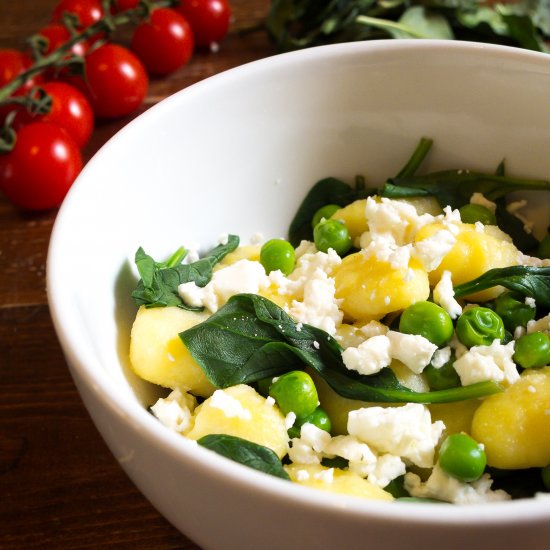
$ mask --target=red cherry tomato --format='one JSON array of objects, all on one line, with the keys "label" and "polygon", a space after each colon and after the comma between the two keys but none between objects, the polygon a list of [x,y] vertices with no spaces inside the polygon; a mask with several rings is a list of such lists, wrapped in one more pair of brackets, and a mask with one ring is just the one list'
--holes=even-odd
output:
[{"label": "red cherry tomato", "polygon": [[114,6],[116,12],[120,12],[135,8],[136,8],[139,2],[139,0],[115,0]]},{"label": "red cherry tomato", "polygon": [[14,121],[14,127],[17,131],[30,122],[48,122],[59,126],[68,132],[80,149],[88,142],[93,131],[94,125],[94,116],[91,105],[85,96],[78,89],[63,82],[49,82],[40,86],[50,97],[52,101],[50,112],[46,114],[33,116],[26,111],[19,112]]},{"label": "red cherry tomato", "polygon": [[78,148],[70,136],[62,128],[50,123],[39,122],[27,125],[18,132],[15,147],[10,153],[0,155],[0,189],[10,201],[21,208],[33,210],[45,210],[59,206],[82,167],[82,159]]},{"label": "red cherry tomato", "polygon": [[115,118],[127,115],[136,110],[142,103],[146,95],[148,87],[148,76],[140,60],[128,49],[115,44],[105,44],[92,52],[86,57],[85,72],[86,82],[79,77],[72,77],[65,80],[84,92],[90,103],[97,118]]},{"label": "red cherry tomato", "polygon": [[[43,55],[48,55],[66,42],[71,36],[67,28],[58,23],[53,23],[41,29],[37,34],[47,39],[48,43]],[[84,56],[89,46],[86,42],[78,42],[71,48],[71,52],[75,55]]]},{"label": "red cherry tomato", "polygon": [[[28,68],[32,63],[32,59],[26,54],[17,50],[11,49],[0,49],[0,88],[7,84]],[[27,94],[32,88],[44,80],[41,75],[36,75],[29,80],[15,91],[13,95],[18,96]],[[10,105],[0,107],[0,124],[2,123],[9,112],[14,110],[19,112],[21,107]]]},{"label": "red cherry tomato", "polygon": [[79,23],[78,28],[82,29],[88,27],[103,17],[104,13],[101,0],[61,0],[56,6],[53,13],[53,23],[61,22],[62,20],[63,13],[67,12],[75,15],[78,17]]},{"label": "red cherry tomato", "polygon": [[150,19],[137,27],[131,41],[131,48],[141,60],[149,73],[160,75],[165,75],[174,71],[189,61],[193,52],[193,35],[190,25],[184,17],[172,9],[160,8],[152,11]]},{"label": "red cherry tomato", "polygon": [[231,11],[230,6],[227,0],[183,0],[181,4],[175,8],[178,11],[187,19],[192,28],[196,44],[200,46],[209,46],[213,43],[217,43],[227,34],[229,27],[231,15]]}]

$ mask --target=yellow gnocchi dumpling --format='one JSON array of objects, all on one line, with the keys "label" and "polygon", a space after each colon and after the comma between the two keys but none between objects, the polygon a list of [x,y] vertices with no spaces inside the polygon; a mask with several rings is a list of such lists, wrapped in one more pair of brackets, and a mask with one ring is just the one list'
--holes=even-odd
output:
[{"label": "yellow gnocchi dumpling", "polygon": [[544,467],[550,464],[550,366],[542,369],[524,371],[519,381],[510,386],[504,392],[487,397],[475,413],[472,422],[471,434],[476,440],[484,445],[489,465],[497,468],[508,469],[520,469],[536,467]]},{"label": "yellow gnocchi dumpling", "polygon": [[261,245],[244,245],[239,247],[225,256],[222,261],[217,264],[214,268],[214,270],[218,270],[233,264],[243,259],[254,261],[260,261],[260,255]]},{"label": "yellow gnocchi dumpling", "polygon": [[344,258],[340,266],[335,269],[334,275],[336,292],[335,297],[341,300],[341,308],[347,320],[379,320],[388,313],[404,309],[417,301],[426,300],[430,292],[428,275],[420,263],[415,260],[410,260],[408,268],[394,268],[387,262],[378,260],[375,256],[368,256],[361,252],[357,252]]},{"label": "yellow gnocchi dumpling", "polygon": [[[517,265],[519,257],[519,252],[506,235],[501,232],[491,230],[491,226],[487,226],[483,231],[477,230],[475,225],[460,223],[456,243],[445,256],[438,267],[429,273],[430,282],[432,286],[438,283],[444,271],[450,271],[452,278],[453,284],[456,285],[470,281],[480,276],[492,268],[499,268]],[[415,241],[419,242],[433,235],[445,227],[440,223],[433,223],[423,227],[416,234]],[[467,297],[473,301],[489,301],[502,292],[502,288],[492,288]]]},{"label": "yellow gnocchi dumpling", "polygon": [[178,388],[202,397],[207,397],[212,394],[215,388],[208,380],[203,371],[193,358],[179,337],[179,333],[200,323],[208,317],[207,313],[186,310],[176,307],[147,308],[142,306],[138,311],[131,330],[130,349],[130,363],[135,373],[142,378],[155,384],[172,389]]},{"label": "yellow gnocchi dumpling", "polygon": [[225,434],[239,437],[270,448],[281,458],[288,453],[288,436],[285,424],[285,418],[277,406],[272,404],[248,385],[241,384],[222,390],[218,390],[209,398],[196,408],[192,429],[186,434],[188,438],[197,440],[204,436],[211,434]]},{"label": "yellow gnocchi dumpling", "polygon": [[362,478],[358,474],[336,468],[328,468],[318,464],[291,464],[284,467],[292,481],[302,485],[334,493],[341,494],[377,500],[392,501],[393,497],[390,493]]}]

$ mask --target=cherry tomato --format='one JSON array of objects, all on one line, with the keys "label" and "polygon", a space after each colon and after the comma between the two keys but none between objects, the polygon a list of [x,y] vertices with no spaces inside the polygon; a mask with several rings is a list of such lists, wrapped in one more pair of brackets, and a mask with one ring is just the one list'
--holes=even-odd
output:
[{"label": "cherry tomato", "polygon": [[195,42],[198,46],[209,46],[213,43],[219,42],[227,34],[229,27],[231,15],[231,11],[230,6],[227,0],[183,0],[181,4],[175,8],[178,11],[187,19],[193,31]]},{"label": "cherry tomato", "polygon": [[128,49],[115,44],[105,44],[92,52],[86,58],[86,84],[80,79],[71,79],[71,83],[84,90],[91,104],[95,115],[100,118],[114,118],[127,115],[136,110],[142,103],[146,95],[148,87],[148,79],[146,71],[139,59]]},{"label": "cherry tomato", "polygon": [[115,11],[118,12],[126,11],[127,10],[136,8],[139,2],[139,0],[115,0],[114,5]]},{"label": "cherry tomato", "polygon": [[82,159],[78,147],[65,130],[51,123],[37,122],[23,127],[17,134],[17,139],[14,149],[9,153],[0,155],[0,189],[10,201],[21,208],[33,210],[45,210],[59,206],[82,167]]},{"label": "cherry tomato", "polygon": [[74,87],[62,82],[49,82],[40,86],[52,100],[50,112],[46,114],[33,116],[26,111],[19,112],[14,121],[14,128],[18,130],[23,126],[31,122],[48,122],[64,128],[73,139],[78,147],[82,148],[88,141],[94,128],[94,116],[92,108],[84,94]]},{"label": "cherry tomato", "polygon": [[[48,40],[48,44],[43,54],[48,55],[70,39],[71,35],[67,28],[57,22],[43,27],[37,34],[47,39]],[[71,52],[75,55],[84,56],[89,46],[86,42],[78,42],[71,48]]]},{"label": "cherry tomato", "polygon": [[53,21],[54,23],[62,21],[62,17],[65,12],[73,14],[77,16],[79,21],[78,29],[86,28],[101,19],[104,15],[104,11],[102,5],[101,0],[61,0],[54,9],[53,16]]},{"label": "cherry tomato", "polygon": [[[32,65],[32,61],[31,57],[24,53],[13,49],[0,49],[0,88],[7,84]],[[13,95],[18,96],[27,94],[32,88],[40,83],[43,79],[41,75],[36,75],[15,91]],[[21,109],[12,105],[0,107],[0,123],[2,123],[9,112],[13,110],[19,111]]]},{"label": "cherry tomato", "polygon": [[153,74],[165,75],[174,71],[189,61],[192,55],[194,42],[191,27],[185,18],[174,10],[166,8],[160,8],[152,11],[149,21],[141,23],[136,29],[131,42],[131,48],[141,60],[148,71]]}]

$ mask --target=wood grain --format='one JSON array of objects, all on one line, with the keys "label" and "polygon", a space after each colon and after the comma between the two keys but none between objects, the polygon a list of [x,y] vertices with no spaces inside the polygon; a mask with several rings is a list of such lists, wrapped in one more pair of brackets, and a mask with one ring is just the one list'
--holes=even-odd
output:
[{"label": "wood grain", "polygon": [[[0,194],[0,546],[3,550],[41,548],[78,549],[82,548],[193,549],[199,548],[169,524],[138,491],[121,469],[100,437],[79,398],[52,326],[46,296],[46,264],[49,239],[57,211],[30,213],[17,210]],[[269,7],[269,0],[232,0],[233,19],[230,33],[217,53],[206,51],[197,52],[190,64],[168,77],[151,81],[147,98],[141,112],[172,93],[219,72],[275,53],[264,31],[242,32],[262,23]],[[26,38],[47,23],[56,0],[0,0],[0,48],[24,48]],[[127,117],[116,121],[99,123],[84,153],[86,161],[115,133],[134,117]],[[128,30],[116,36],[123,44],[128,36]]]}]

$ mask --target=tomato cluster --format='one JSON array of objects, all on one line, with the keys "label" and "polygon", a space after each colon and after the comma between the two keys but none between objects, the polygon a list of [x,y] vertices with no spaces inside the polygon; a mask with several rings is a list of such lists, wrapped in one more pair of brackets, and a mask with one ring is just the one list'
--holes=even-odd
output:
[{"label": "tomato cluster", "polygon": [[[103,1],[99,0],[60,0],[54,9],[51,22],[37,32],[41,58],[53,54],[77,32],[92,31],[60,56],[64,60],[84,59],[83,70],[78,76],[65,67],[47,68],[23,83],[11,96],[21,98],[27,96],[34,99],[24,107],[20,104],[0,105],[0,126],[5,125],[4,133],[16,131],[12,150],[0,154],[0,191],[16,205],[24,209],[39,210],[54,208],[60,205],[83,165],[81,151],[92,135],[95,121],[129,115],[140,107],[147,93],[150,75],[165,76],[188,63],[196,47],[211,46],[221,40],[228,31],[231,13],[228,0],[184,0],[170,8],[157,6],[150,2],[151,12],[137,24],[128,47],[110,41],[104,33],[94,31],[105,17]],[[0,90],[30,67],[36,61],[30,53],[5,48],[0,51]],[[137,9],[141,0],[111,0],[111,16]],[[43,108],[36,109],[40,98]]]}]

